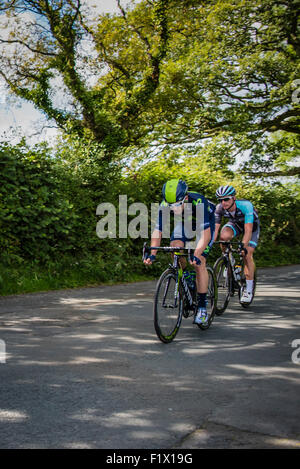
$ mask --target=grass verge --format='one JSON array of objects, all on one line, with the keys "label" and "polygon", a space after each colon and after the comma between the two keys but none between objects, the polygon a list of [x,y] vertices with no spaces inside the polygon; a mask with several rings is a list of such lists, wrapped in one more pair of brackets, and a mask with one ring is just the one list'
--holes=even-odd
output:
[{"label": "grass verge", "polygon": [[[157,279],[170,260],[168,256],[158,255],[157,260],[153,266],[147,268],[142,264],[140,256],[128,256],[124,258],[116,258],[109,261],[101,254],[93,255],[89,254],[84,257],[77,259],[73,257],[68,257],[42,264],[37,262],[20,259],[7,263],[0,263],[0,296],[70,288],[88,287],[106,284],[109,285],[127,282],[133,282]],[[258,268],[298,264],[300,257],[300,248],[279,247],[268,252],[257,253],[255,260]],[[215,250],[208,260],[211,266],[220,254],[219,250]]]}]

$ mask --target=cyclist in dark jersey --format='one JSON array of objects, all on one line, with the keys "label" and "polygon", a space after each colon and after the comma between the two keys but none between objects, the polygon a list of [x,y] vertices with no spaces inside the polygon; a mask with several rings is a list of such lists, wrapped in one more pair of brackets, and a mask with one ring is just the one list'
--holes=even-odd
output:
[{"label": "cyclist in dark jersey", "polygon": [[247,251],[245,258],[246,289],[242,293],[241,301],[245,303],[251,302],[253,293],[253,284],[255,265],[254,266],[253,254],[258,242],[260,230],[260,224],[257,212],[249,200],[236,199],[236,191],[232,186],[227,185],[218,187],[216,192],[216,196],[220,203],[217,206],[215,212],[215,220],[216,224],[215,231],[215,240],[216,240],[220,229],[222,218],[226,218],[226,222],[221,231],[220,236],[220,241],[229,241],[235,236],[242,235],[242,240],[244,247]]},{"label": "cyclist in dark jersey", "polygon": [[[151,246],[160,246],[161,241],[163,234],[163,227],[165,220],[164,213],[172,211],[177,218],[173,232],[170,238],[171,246],[185,247],[186,242],[191,241],[196,237],[196,248],[194,252],[194,258],[192,262],[196,272],[196,281],[198,296],[198,309],[194,319],[194,323],[199,324],[205,324],[208,318],[206,308],[206,298],[208,287],[208,274],[206,268],[206,259],[213,243],[214,236],[215,220],[214,216],[215,206],[202,195],[195,192],[188,192],[188,187],[186,183],[180,179],[172,179],[165,183],[162,190],[163,200],[159,208],[157,223],[152,235],[151,242]],[[156,251],[152,251],[152,254],[143,262],[149,266],[155,259]],[[183,221],[183,212],[185,212]]]}]

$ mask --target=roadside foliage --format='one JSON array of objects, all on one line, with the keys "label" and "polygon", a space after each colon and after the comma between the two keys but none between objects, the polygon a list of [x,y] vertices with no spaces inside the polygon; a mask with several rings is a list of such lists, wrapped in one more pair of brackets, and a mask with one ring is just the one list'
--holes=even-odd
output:
[{"label": "roadside foliage", "polygon": [[[57,142],[51,146],[46,142],[31,146],[24,135],[15,135],[19,143],[13,143],[4,136],[0,137],[0,294],[140,279],[157,275],[166,259],[158,261],[150,271],[141,264],[141,251],[144,239],[98,239],[96,207],[105,201],[115,205],[118,223],[119,195],[127,195],[128,205],[141,201],[150,209],[151,203],[161,202],[161,187],[167,178],[183,177],[191,190],[201,192],[215,203],[214,192],[219,185],[229,183],[236,186],[238,197],[252,200],[261,218],[261,238],[256,254],[257,266],[267,266],[296,263],[300,257],[299,236],[300,54],[298,0],[274,0],[234,1],[160,0],[130,2],[125,9],[120,1],[117,13],[104,14],[78,1],[6,0],[0,6],[0,79],[7,92],[19,102],[29,101],[46,117],[48,124],[58,128]],[[211,259],[218,255],[218,248],[214,247]]]}]

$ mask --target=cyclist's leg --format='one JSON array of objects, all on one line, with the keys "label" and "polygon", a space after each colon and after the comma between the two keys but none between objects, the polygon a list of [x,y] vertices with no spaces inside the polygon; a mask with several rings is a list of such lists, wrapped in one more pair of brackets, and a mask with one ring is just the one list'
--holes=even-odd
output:
[{"label": "cyclist's leg", "polygon": [[206,264],[207,258],[212,247],[214,238],[214,230],[215,229],[211,228],[211,239],[207,246],[200,257],[201,264],[199,266],[197,265],[194,266],[196,271],[196,277],[197,289],[198,293],[207,293],[208,285],[208,281],[209,277],[207,271]]},{"label": "cyclist's leg", "polygon": [[241,294],[240,299],[241,304],[245,307],[250,305],[253,299],[255,290],[256,283],[255,268],[255,264],[253,259],[253,255],[255,248],[249,245],[247,247],[247,255],[244,256],[244,278],[243,287],[239,294]]},{"label": "cyclist's leg", "polygon": [[201,264],[194,266],[196,271],[197,293],[197,309],[194,321],[201,329],[207,329],[212,322],[215,312],[215,299],[216,283],[214,279],[214,274],[212,270],[208,271],[207,266],[207,258],[212,247],[214,238],[214,225],[210,225],[210,241],[200,256]]},{"label": "cyclist's leg", "polygon": [[[210,240],[208,244],[202,253],[200,257],[201,265],[194,265],[196,272],[196,279],[198,302],[198,309],[197,316],[199,312],[202,317],[201,310],[205,310],[206,318],[207,320],[206,304],[207,306],[207,296],[209,280],[209,275],[207,269],[206,260],[209,253],[213,244],[214,236],[214,226],[210,226]],[[196,243],[198,244],[200,237],[197,237]]]},{"label": "cyclist's leg", "polygon": [[[194,240],[195,236],[195,227],[191,224],[192,226],[186,225],[182,222],[178,222],[175,226],[174,230],[171,236],[171,246],[179,246],[185,247],[186,243]],[[202,264],[198,265],[193,265],[196,272],[196,281],[197,297],[201,293],[207,293],[208,277],[205,266],[206,262],[206,259],[200,259]],[[184,269],[186,268],[186,259],[181,257],[180,262],[181,267]],[[196,247],[198,240],[197,238],[194,248]],[[205,298],[203,303],[205,306]]]},{"label": "cyclist's leg", "polygon": [[246,280],[253,280],[254,276],[255,265],[254,263],[253,254],[255,250],[255,248],[248,245],[247,250],[247,255],[245,255],[244,259],[245,265],[244,270],[246,278]]},{"label": "cyclist's leg", "polygon": [[208,276],[206,268],[206,259],[207,258],[202,255],[200,258],[201,264],[199,265],[194,265],[193,267],[195,268],[196,274],[196,279],[197,291],[199,294],[203,293],[207,293],[208,281]]},{"label": "cyclist's leg", "polygon": [[257,246],[259,238],[260,231],[259,222],[257,228],[254,232],[253,230],[252,236],[247,248],[247,255],[246,255],[244,260],[245,262],[245,266],[244,270],[246,278],[246,280],[252,280],[254,279],[255,267],[253,256],[255,249]]},{"label": "cyclist's leg", "polygon": [[[233,222],[230,221],[224,225],[221,231],[220,236],[220,241],[228,242],[232,240],[235,236],[239,236],[241,233],[239,229]],[[225,250],[225,248],[221,243],[221,249],[224,250]]]}]

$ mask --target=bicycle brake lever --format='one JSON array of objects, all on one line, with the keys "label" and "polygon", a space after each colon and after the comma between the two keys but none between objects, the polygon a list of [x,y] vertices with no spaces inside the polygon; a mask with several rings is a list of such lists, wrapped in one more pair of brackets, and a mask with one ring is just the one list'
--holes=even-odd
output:
[{"label": "bicycle brake lever", "polygon": [[244,251],[245,255],[247,255],[248,251],[244,246],[245,245],[241,242],[240,241],[239,246],[240,251]]}]

